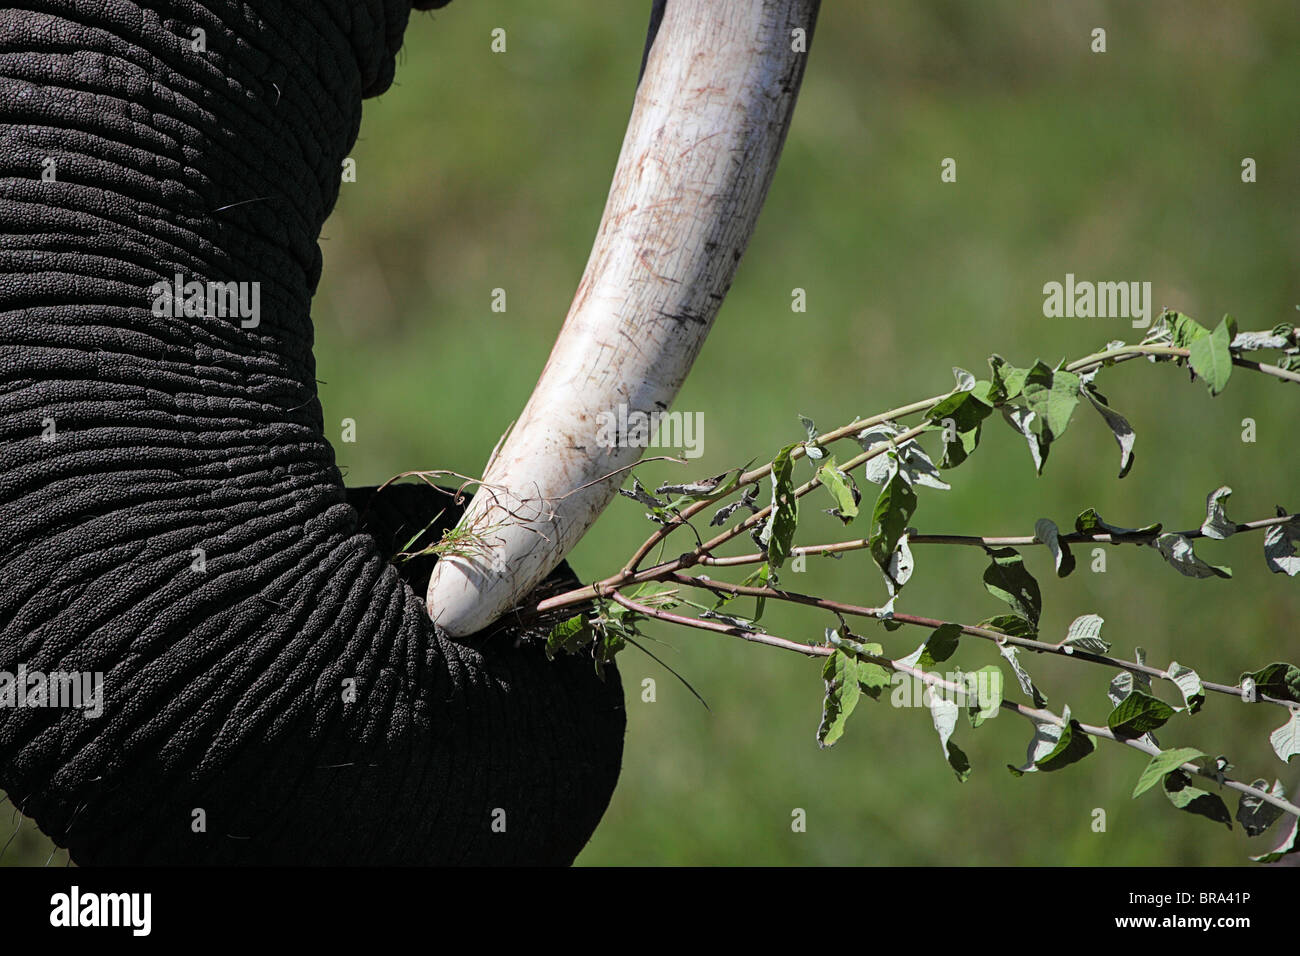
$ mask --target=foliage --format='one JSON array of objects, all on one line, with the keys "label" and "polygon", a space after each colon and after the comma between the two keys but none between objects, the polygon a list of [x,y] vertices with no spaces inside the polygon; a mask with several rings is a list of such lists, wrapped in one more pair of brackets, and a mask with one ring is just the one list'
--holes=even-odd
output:
[{"label": "foliage", "polygon": [[[1244,675],[1235,686],[1205,681],[1195,669],[1174,660],[1164,669],[1149,665],[1140,646],[1130,659],[1110,656],[1111,642],[1100,637],[1104,619],[1096,613],[1078,615],[1060,641],[1046,641],[1040,633],[1044,594],[1019,549],[1046,546],[1057,577],[1067,577],[1078,566],[1070,545],[1130,544],[1151,550],[1184,577],[1230,580],[1231,569],[1206,562],[1193,544],[1262,530],[1266,566],[1289,578],[1300,574],[1295,556],[1300,517],[1279,508],[1275,516],[1238,524],[1226,513],[1227,485],[1208,492],[1201,526],[1169,533],[1160,522],[1132,528],[1109,524],[1093,507],[1080,512],[1066,535],[1052,519],[1038,518],[1031,535],[1018,538],[921,534],[911,525],[920,505],[919,488],[951,489],[919,440],[936,432],[943,442],[942,466],[960,466],[979,448],[982,424],[996,412],[1026,442],[1033,468],[1040,474],[1080,408],[1092,408],[1121,445],[1120,478],[1132,468],[1135,430],[1096,388],[1100,371],[1139,358],[1186,368],[1217,397],[1237,367],[1296,383],[1300,347],[1295,326],[1242,334],[1228,316],[1211,331],[1180,312],[1165,312],[1140,344],[1111,341],[1104,350],[1073,362],[1016,367],[994,354],[987,380],[955,368],[956,386],[947,393],[821,434],[809,418],[799,416],[807,438],[784,446],[769,464],[750,470],[739,468],[703,481],[658,489],[680,496],[670,502],[649,495],[634,476],[626,495],[646,505],[657,529],[620,573],[546,603],[543,609],[595,600],[594,616],[570,618],[553,629],[549,652],[591,652],[599,667],[624,646],[640,621],[656,619],[821,657],[824,700],[816,740],[825,749],[842,738],[864,695],[878,701],[898,677],[918,681],[945,758],[959,781],[967,781],[974,768],[953,739],[962,705],[974,730],[1002,709],[1018,713],[1034,727],[1024,764],[1008,766],[1014,776],[1061,770],[1088,759],[1100,738],[1140,750],[1151,757],[1134,790],[1135,799],[1158,784],[1172,806],[1233,828],[1232,816],[1219,793],[1194,784],[1198,779],[1239,794],[1237,818],[1249,835],[1258,835],[1282,817],[1300,814],[1279,783],[1244,783],[1228,775],[1233,764],[1190,747],[1163,748],[1154,734],[1202,712],[1209,692],[1283,708],[1289,716],[1268,738],[1277,758],[1285,762],[1300,753],[1300,666],[1278,661]],[[983,587],[1010,611],[971,625],[916,616],[897,609],[901,593],[916,568],[911,546],[924,543],[981,546],[988,556]],[[882,578],[886,603],[871,607],[780,589],[777,572],[791,559],[866,550]],[[1048,709],[1021,652],[1053,654],[1117,670],[1106,691],[1111,705],[1103,726],[1083,723],[1065,705],[1059,715]],[[846,526],[870,513],[868,538],[797,546],[798,499],[823,488],[831,514]],[[821,643],[803,643],[768,633],[756,624],[766,600],[790,601],[837,617]],[[931,628],[928,639],[909,655],[891,659],[880,644],[862,640],[847,627],[847,616],[877,619],[888,631],[907,625]],[[949,663],[970,638],[993,641],[1029,705],[1004,698],[1001,668],[988,666],[968,674]],[[641,561],[682,526],[695,529],[696,549],[641,571]],[[692,618],[666,612],[684,587],[714,593],[718,603]],[[685,572],[696,565],[759,568],[740,585]],[[761,548],[757,553],[721,556],[718,550],[746,532]],[[753,620],[717,611],[741,595],[757,599]],[[709,527],[736,523],[707,541],[691,521],[709,508],[717,508]],[[869,513],[854,475],[857,468],[880,489]],[[841,440],[855,441],[864,451],[841,464],[829,448]],[[1256,859],[1271,859],[1297,850],[1294,831],[1272,852]],[[1175,703],[1161,698],[1153,687],[1156,680],[1173,686]],[[769,504],[757,508],[754,488],[770,483]],[[813,474],[798,485],[794,468],[806,459]],[[1259,363],[1252,353],[1279,351],[1277,364]],[[676,585],[671,591],[645,589],[658,581]],[[921,423],[906,429],[901,420],[920,415]],[[745,488],[739,502],[722,503]]]}]

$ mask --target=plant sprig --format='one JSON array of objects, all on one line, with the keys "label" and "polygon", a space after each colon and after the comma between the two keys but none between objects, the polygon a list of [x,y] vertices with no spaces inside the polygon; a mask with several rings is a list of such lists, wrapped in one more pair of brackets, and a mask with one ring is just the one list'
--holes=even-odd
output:
[{"label": "plant sprig", "polygon": [[[1017,548],[1047,547],[1057,575],[1064,578],[1076,568],[1070,545],[1127,544],[1150,548],[1186,577],[1229,578],[1232,571],[1203,561],[1192,543],[1262,532],[1266,565],[1277,574],[1300,576],[1300,515],[1277,507],[1275,515],[1239,523],[1226,516],[1227,485],[1208,493],[1205,521],[1197,528],[1167,533],[1159,523],[1133,528],[1110,525],[1092,508],[1078,515],[1070,532],[1039,518],[1031,535],[924,534],[912,527],[919,487],[950,488],[940,471],[958,467],[978,449],[983,426],[996,415],[1023,437],[1038,473],[1081,405],[1095,409],[1120,445],[1120,478],[1133,466],[1135,432],[1095,386],[1101,370],[1139,359],[1185,367],[1217,397],[1236,368],[1300,384],[1300,337],[1292,324],[1244,334],[1229,316],[1211,330],[1180,313],[1166,311],[1138,345],[1117,342],[1073,362],[1014,367],[995,354],[984,381],[959,368],[953,390],[824,432],[800,415],[806,438],[786,445],[766,465],[739,467],[698,482],[663,485],[652,495],[633,477],[627,496],[645,505],[657,526],[617,573],[541,602],[523,612],[525,618],[570,607],[577,611],[554,629],[549,652],[591,653],[601,669],[646,619],[716,633],[823,659],[826,691],[818,742],[829,747],[840,737],[862,694],[877,697],[895,674],[920,680],[947,760],[961,781],[971,774],[970,762],[952,739],[959,709],[952,696],[965,700],[973,728],[1002,708],[1017,712],[1036,727],[1026,762],[1012,773],[1058,770],[1091,755],[1096,737],[1123,744],[1152,757],[1133,796],[1159,783],[1173,806],[1232,826],[1232,817],[1218,794],[1193,786],[1193,779],[1208,779],[1241,795],[1236,819],[1254,836],[1288,813],[1293,826],[1276,851],[1254,858],[1268,861],[1300,850],[1296,821],[1300,813],[1279,782],[1243,782],[1228,776],[1229,762],[1190,748],[1163,750],[1153,734],[1175,716],[1200,712],[1208,692],[1286,708],[1289,720],[1269,736],[1274,751],[1285,763],[1300,752],[1300,667],[1280,661],[1241,676],[1235,684],[1207,681],[1185,664],[1149,665],[1140,647],[1130,659],[1110,654],[1099,614],[1080,615],[1057,642],[1038,634],[1043,595]],[[989,558],[983,587],[1008,605],[1008,612],[972,625],[901,612],[895,606],[915,567],[911,547],[919,544],[982,547]],[[1111,707],[1105,726],[1081,723],[1068,713],[1054,714],[1017,653],[1045,653],[1116,670],[1107,692]],[[871,607],[783,589],[778,578],[787,561],[866,550],[882,574],[888,601]],[[795,545],[800,500],[824,487],[834,507],[826,509],[846,526],[865,515],[868,536],[815,545]],[[994,664],[952,681],[931,669],[957,652],[963,636],[993,642],[1032,706],[1005,700],[1001,693],[1002,670]],[[803,605],[836,616],[823,642],[809,643],[770,633],[757,623],[768,600]],[[848,630],[848,617],[876,619],[889,631],[912,625],[933,632],[915,652],[895,660]],[[644,565],[681,528],[691,529],[695,544],[676,557]],[[752,567],[745,581],[731,584],[688,570]],[[760,550],[730,556],[719,551],[746,534]],[[722,530],[707,538],[694,521],[710,508]],[[1163,702],[1152,690],[1152,680],[1172,684],[1180,705]],[[722,609],[740,597],[756,600],[752,618]],[[943,446],[936,465],[919,440],[937,433]],[[862,449],[839,462],[830,446],[852,440]],[[880,486],[873,508],[866,507],[858,478]],[[685,591],[707,592],[717,601],[711,608],[687,600]],[[805,458],[814,469],[807,481],[795,482],[794,465]],[[1281,353],[1276,365],[1245,357],[1263,349]],[[765,483],[771,486],[767,503],[758,503]]]}]

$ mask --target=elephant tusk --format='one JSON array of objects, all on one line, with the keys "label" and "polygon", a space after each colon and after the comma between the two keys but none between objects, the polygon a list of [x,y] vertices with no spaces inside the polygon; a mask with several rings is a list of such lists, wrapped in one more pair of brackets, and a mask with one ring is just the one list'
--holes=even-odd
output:
[{"label": "elephant tusk", "polygon": [[605,508],[644,449],[610,424],[668,409],[697,356],[748,243],[774,173],[796,101],[820,0],[720,0],[698,3],[673,1],[667,7],[648,57],[590,258],[557,341],[535,389],[510,434],[490,461],[481,486],[459,524],[471,546],[443,556],[435,566],[427,594],[430,617],[449,635],[461,637],[477,633],[519,602],[563,559]]}]

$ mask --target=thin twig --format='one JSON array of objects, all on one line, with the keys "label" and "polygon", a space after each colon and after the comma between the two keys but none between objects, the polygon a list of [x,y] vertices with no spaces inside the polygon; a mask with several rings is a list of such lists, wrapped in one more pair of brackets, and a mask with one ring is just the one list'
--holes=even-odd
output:
[{"label": "thin twig", "polygon": [[[828,645],[809,645],[768,634],[761,634],[738,627],[696,619],[649,607],[624,597],[617,592],[612,595],[616,601],[629,609],[659,620],[737,637],[751,642],[793,651],[808,656],[830,656],[836,649]],[[1184,763],[1179,769],[1214,781],[1219,784],[1268,803],[1300,818],[1300,807],[1283,798],[1191,763]],[[966,693],[965,688],[939,676],[886,657],[859,653],[857,657],[922,681],[931,686],[940,686],[957,693]],[[1141,739],[1121,738],[1109,729],[1079,722],[1078,727],[1088,734],[1122,744],[1154,757],[1163,751]],[[1062,727],[1066,725],[1065,719],[1048,710],[1035,708],[1003,699],[1000,705],[1034,722],[1048,721]]]},{"label": "thin twig", "polygon": [[[924,534],[908,531],[908,544],[938,544],[989,547],[1026,547],[1042,545],[1046,543],[1035,536],[988,536],[949,534]],[[1059,535],[1058,540],[1064,543],[1133,544],[1146,544],[1164,531],[1145,534],[1112,535],[1108,533],[1071,533]],[[825,544],[793,547],[790,551],[791,556],[820,556],[866,549],[870,546],[870,540],[864,538]],[[768,558],[761,551],[733,556],[717,557],[705,556],[699,560],[698,564],[718,567],[739,566],[761,563]],[[1264,529],[1300,520],[1300,514],[1290,514],[1236,524],[1234,534]],[[1207,537],[1200,527],[1176,533],[1191,539]]]},{"label": "thin twig", "polygon": [[[888,615],[890,619],[904,624],[933,630],[943,626],[958,627],[961,633],[1002,644],[1009,644],[1029,650],[1082,660],[1159,679],[1174,681],[1167,671],[1149,665],[1085,651],[1062,643],[1054,644],[979,627],[894,611]],[[674,573],[666,579],[679,584],[737,596],[749,596],[817,607],[839,614],[880,620],[886,617],[885,609],[853,605],[775,588],[742,585],[714,581],[707,578]],[[1228,685],[1202,680],[1202,686],[1207,690],[1243,699],[1240,685]],[[1277,704],[1289,708],[1294,704],[1263,694],[1257,694],[1255,701]]]}]

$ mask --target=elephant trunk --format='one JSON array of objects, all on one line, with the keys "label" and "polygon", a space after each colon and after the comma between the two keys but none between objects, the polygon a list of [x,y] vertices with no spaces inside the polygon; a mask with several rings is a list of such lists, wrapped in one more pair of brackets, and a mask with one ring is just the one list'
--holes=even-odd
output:
[{"label": "elephant trunk", "polygon": [[341,164],[358,132],[362,98],[388,86],[411,0],[312,0],[260,4],[256,15],[240,0],[175,0],[165,16],[145,3],[47,0],[36,10],[0,10],[0,673],[99,675],[103,712],[0,705],[0,786],[79,862],[569,862],[586,841],[608,802],[622,757],[623,704],[616,672],[601,682],[580,658],[546,661],[533,635],[503,628],[468,645],[436,632],[415,592],[387,560],[399,529],[423,526],[444,505],[407,490],[370,497],[360,520],[340,480],[316,396],[309,304],[320,274],[319,231],[338,194]]}]

